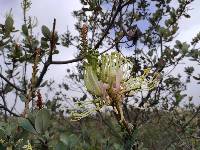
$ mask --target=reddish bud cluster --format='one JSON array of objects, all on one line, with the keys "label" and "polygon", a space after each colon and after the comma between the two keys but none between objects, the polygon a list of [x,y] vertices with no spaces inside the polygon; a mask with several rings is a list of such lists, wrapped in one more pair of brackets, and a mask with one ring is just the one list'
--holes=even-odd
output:
[{"label": "reddish bud cluster", "polygon": [[88,41],[87,40],[88,26],[85,24],[83,24],[81,31],[81,43],[82,49],[84,52],[87,48]]},{"label": "reddish bud cluster", "polygon": [[42,109],[43,107],[43,103],[41,94],[39,90],[37,92],[37,98],[36,105],[38,109]]}]

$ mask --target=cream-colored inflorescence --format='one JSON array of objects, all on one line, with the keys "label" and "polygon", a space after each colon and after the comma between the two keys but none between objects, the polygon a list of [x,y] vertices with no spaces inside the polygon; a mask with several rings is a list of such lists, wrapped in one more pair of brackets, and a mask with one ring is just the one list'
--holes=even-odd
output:
[{"label": "cream-colored inflorescence", "polygon": [[1,139],[0,140],[0,144],[4,144],[5,140]]},{"label": "cream-colored inflorescence", "polygon": [[24,145],[22,148],[26,150],[32,150],[32,147],[28,139],[27,144],[28,145]]},{"label": "cream-colored inflorescence", "polygon": [[[146,78],[150,72],[150,69],[145,69],[143,75],[133,78],[130,73],[133,66],[133,64],[124,57],[118,52],[113,52],[110,54],[105,54],[99,57],[95,58],[91,58],[92,60],[88,60],[84,65],[84,82],[87,90],[94,96],[95,100],[86,101],[77,103],[79,107],[86,111],[81,112],[83,113],[72,112],[72,116],[73,120],[78,120],[85,117],[89,115],[97,110],[99,110],[104,106],[111,106],[116,110],[118,114],[123,112],[121,106],[124,96],[130,96],[141,90],[145,89],[149,90],[153,89],[156,85],[158,80],[158,74],[156,74],[148,80]],[[87,110],[86,107],[91,104],[95,105],[95,108]],[[124,114],[120,114],[122,119],[123,115]]]}]

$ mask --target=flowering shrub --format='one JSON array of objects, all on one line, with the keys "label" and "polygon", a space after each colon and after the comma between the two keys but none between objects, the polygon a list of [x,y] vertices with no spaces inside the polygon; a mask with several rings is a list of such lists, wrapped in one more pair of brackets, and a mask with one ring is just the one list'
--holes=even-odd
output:
[{"label": "flowering shrub", "polygon": [[[188,96],[183,92],[191,79],[200,80],[200,76],[194,75],[194,68],[189,66],[184,69],[187,75],[186,83],[182,82],[181,76],[169,75],[174,68],[187,56],[192,57],[193,61],[200,62],[200,55],[198,45],[200,38],[199,33],[190,43],[173,40],[179,28],[179,20],[184,17],[189,18],[188,7],[193,0],[178,0],[176,9],[172,4],[173,0],[149,1],[111,0],[81,0],[82,8],[72,13],[77,20],[74,29],[80,33],[68,31],[63,34],[57,32],[56,17],[52,23],[52,28],[41,26],[41,33],[35,33],[34,29],[37,25],[37,18],[29,16],[28,11],[31,7],[31,0],[22,0],[23,22],[21,29],[16,27],[11,10],[6,16],[5,22],[0,22],[0,60],[1,64],[0,69],[0,150],[33,150],[37,149],[42,150],[62,150],[71,149],[78,150],[82,149],[86,150],[101,149],[105,150],[168,149],[200,149],[199,138],[200,123],[199,118],[200,107],[196,107],[192,102],[193,96],[188,97],[189,101],[184,108],[179,106]],[[69,64],[79,62],[75,71],[70,67],[67,71],[67,80],[57,84],[52,80],[43,81],[48,74],[48,70],[54,65],[64,65]],[[74,59],[64,60],[59,60],[54,55],[59,54],[61,48],[71,48],[72,45],[78,51],[77,55]],[[17,112],[15,108],[19,101],[24,104],[23,113]],[[130,50],[130,57],[123,57],[124,49]],[[68,115],[75,102],[75,108],[68,117]],[[117,52],[105,54],[114,48]],[[91,119],[90,114],[99,114]],[[80,93],[73,96],[71,91]],[[145,29],[140,25],[145,22]],[[102,108],[109,108],[109,113]],[[105,49],[100,54],[99,49]],[[53,10],[57,8],[54,5]]]}]

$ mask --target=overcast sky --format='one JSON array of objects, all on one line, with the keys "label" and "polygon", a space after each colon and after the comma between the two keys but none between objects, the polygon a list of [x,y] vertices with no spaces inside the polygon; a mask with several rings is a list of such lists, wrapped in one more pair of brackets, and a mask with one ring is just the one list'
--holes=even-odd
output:
[{"label": "overcast sky", "polygon": [[[31,8],[29,12],[30,16],[35,17],[33,16],[37,17],[38,21],[38,25],[37,29],[41,28],[42,25],[47,25],[51,30],[52,26],[54,17],[57,20],[56,29],[58,32],[58,34],[64,33],[67,29],[67,28],[73,32],[75,20],[73,16],[71,15],[73,10],[77,10],[81,8],[81,5],[78,0],[33,0],[32,3]],[[21,0],[0,0],[0,22],[5,19],[5,14],[10,11],[11,7],[14,18],[15,22],[15,25],[19,28],[21,28],[20,24],[23,24],[23,15],[21,7]],[[63,60],[70,59],[74,58],[74,56],[76,52],[72,49],[65,49],[67,48],[63,49],[62,50],[59,56],[54,56],[55,59]],[[59,65],[55,67],[50,67],[53,69],[50,69],[52,74],[55,70],[59,70],[60,74],[54,74],[56,78],[60,77],[57,75],[61,74],[65,74],[64,73],[67,67],[68,66],[64,65],[59,66]],[[36,33],[38,32],[39,33],[38,29]]]},{"label": "overcast sky", "polygon": [[[77,10],[81,8],[81,3],[80,5],[79,0],[58,0],[60,1],[54,0],[33,0],[32,3],[30,11],[29,10],[29,15],[33,17],[37,17],[38,21],[38,26],[35,32],[38,33],[42,25],[47,25],[51,30],[53,22],[54,17],[57,21],[56,25],[56,29],[58,33],[59,34],[63,33],[68,29],[74,32],[74,26],[75,20],[73,16],[72,18],[72,12],[73,10]],[[4,21],[5,20],[5,16],[10,10],[12,7],[12,13],[14,17],[15,25],[17,28],[21,28],[21,26],[23,23],[23,13],[21,7],[21,0],[0,0],[0,22]],[[46,76],[45,76],[44,80],[47,79],[53,79],[59,82],[63,81],[63,78],[66,73],[66,69],[69,68],[74,67],[74,63],[69,65],[62,65],[50,66]],[[61,50],[59,55],[55,56],[53,56],[54,60],[62,60],[73,59],[76,53],[76,51],[72,48],[59,48],[59,50]],[[18,102],[17,109],[18,110],[23,110],[20,108],[23,108],[23,104],[19,103]],[[14,100],[10,100],[9,105],[12,106],[12,101]],[[12,99],[12,96],[9,97]],[[28,73],[31,74],[31,72]]]},{"label": "overcast sky", "polygon": [[[74,28],[75,19],[71,15],[73,10],[77,10],[81,8],[79,0],[34,0],[29,13],[32,16],[36,16],[39,23],[37,28],[41,28],[41,25],[47,25],[50,29],[52,26],[53,18],[57,18],[57,23],[56,28],[60,34],[64,32],[69,28],[72,32]],[[179,34],[176,38],[182,41],[191,41],[192,37],[194,37],[197,32],[200,31],[200,0],[196,0],[190,7],[191,8],[190,12],[191,18],[189,19],[182,19],[180,22],[180,27]],[[23,22],[23,17],[21,7],[21,0],[0,0],[0,22],[5,19],[5,15],[12,7],[12,10],[16,25],[18,28]],[[57,65],[59,66],[50,67],[48,74],[50,74],[50,77],[61,81],[61,75],[64,75],[66,70],[70,66],[66,65]],[[69,49],[62,49],[62,50],[59,56],[54,57],[54,59],[65,60],[73,58],[76,52],[71,48]],[[197,98],[198,92],[198,85],[189,85],[189,93]],[[183,64],[182,67],[178,67],[174,72],[183,72],[183,66],[187,64],[194,65],[194,63],[186,62],[186,64]],[[196,99],[196,103],[198,103],[197,101]]]}]

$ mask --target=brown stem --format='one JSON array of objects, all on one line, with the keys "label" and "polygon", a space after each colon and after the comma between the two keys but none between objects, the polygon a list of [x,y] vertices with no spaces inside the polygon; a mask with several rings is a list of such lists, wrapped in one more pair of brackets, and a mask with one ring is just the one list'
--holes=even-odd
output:
[{"label": "brown stem", "polygon": [[122,108],[119,103],[120,102],[115,103],[114,107],[113,105],[114,113],[119,124],[123,129],[124,127],[130,136],[132,132],[128,125],[127,121],[125,120]]},{"label": "brown stem", "polygon": [[13,116],[20,117],[19,115],[11,111],[11,110],[4,106],[0,104],[0,109],[3,109],[13,115]]},{"label": "brown stem", "polygon": [[39,87],[43,79],[43,78],[47,71],[49,66],[52,64],[53,64],[52,58],[53,52],[54,49],[56,44],[55,37],[55,33],[56,19],[54,18],[52,33],[51,39],[50,42],[50,49],[49,53],[50,52],[47,60],[44,64],[44,66],[42,70],[38,79],[35,87]]},{"label": "brown stem", "polygon": [[110,22],[105,31],[103,35],[94,47],[94,49],[98,49],[99,47],[102,43],[104,39],[109,33],[110,28],[112,27],[117,16],[123,7],[120,5],[122,5],[122,1],[120,1],[116,11]]}]

